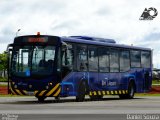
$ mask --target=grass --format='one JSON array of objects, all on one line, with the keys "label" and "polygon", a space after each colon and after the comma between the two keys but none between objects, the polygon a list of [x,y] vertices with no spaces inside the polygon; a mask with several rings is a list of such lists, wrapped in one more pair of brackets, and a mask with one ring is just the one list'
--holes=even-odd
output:
[{"label": "grass", "polygon": [[0,97],[17,97],[17,95],[14,95],[9,94],[5,95],[0,95]]},{"label": "grass", "polygon": [[153,86],[155,84],[159,84],[160,86],[160,80],[152,80],[152,82]]},{"label": "grass", "polygon": [[29,97],[31,96],[26,96],[16,95],[8,94],[6,95],[0,95],[0,97]]},{"label": "grass", "polygon": [[0,84],[0,87],[7,87],[9,85],[7,84]]},{"label": "grass", "polygon": [[144,93],[136,93],[135,96],[160,96],[160,94],[156,94],[158,93],[154,94]]},{"label": "grass", "polygon": [[0,82],[7,82],[7,78],[0,77]]}]

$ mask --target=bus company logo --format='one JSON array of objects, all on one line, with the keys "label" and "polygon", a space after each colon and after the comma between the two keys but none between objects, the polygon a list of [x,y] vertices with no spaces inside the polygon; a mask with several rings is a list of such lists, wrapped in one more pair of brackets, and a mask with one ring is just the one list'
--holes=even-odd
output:
[{"label": "bus company logo", "polygon": [[158,14],[158,12],[156,8],[150,7],[151,8],[146,9],[148,8],[145,8],[142,14],[139,19],[140,20],[153,20]]}]

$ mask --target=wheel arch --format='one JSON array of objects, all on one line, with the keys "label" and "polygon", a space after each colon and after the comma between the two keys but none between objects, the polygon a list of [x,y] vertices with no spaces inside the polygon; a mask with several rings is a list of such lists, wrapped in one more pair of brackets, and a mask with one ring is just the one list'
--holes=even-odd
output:
[{"label": "wheel arch", "polygon": [[85,82],[86,86],[87,94],[89,93],[89,87],[88,80],[85,78],[83,78],[79,81],[78,90],[80,85],[82,82]]},{"label": "wheel arch", "polygon": [[136,81],[134,77],[129,77],[128,80],[128,86],[129,88],[129,84],[133,83],[133,84],[135,88],[135,93],[137,91],[136,82]]}]

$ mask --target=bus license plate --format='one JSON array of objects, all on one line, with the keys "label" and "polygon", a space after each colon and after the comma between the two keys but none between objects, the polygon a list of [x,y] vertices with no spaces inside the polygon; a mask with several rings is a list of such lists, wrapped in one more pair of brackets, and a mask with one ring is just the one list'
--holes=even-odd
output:
[{"label": "bus license plate", "polygon": [[29,91],[28,90],[27,95],[32,96],[34,95],[34,92]]}]

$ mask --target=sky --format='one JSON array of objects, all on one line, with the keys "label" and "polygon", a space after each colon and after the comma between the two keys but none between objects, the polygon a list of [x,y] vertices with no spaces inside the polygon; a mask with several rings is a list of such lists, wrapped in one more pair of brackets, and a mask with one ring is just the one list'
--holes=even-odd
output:
[{"label": "sky", "polygon": [[[13,42],[15,36],[18,35],[35,35],[38,31],[42,34],[49,35],[61,36],[82,35],[106,38],[115,39],[118,44],[122,44],[131,45],[150,48],[153,49],[153,61],[154,67],[160,68],[160,13],[160,0],[0,0],[0,53],[6,50],[7,45]],[[159,13],[153,20],[139,20],[140,17],[145,8],[149,8],[151,7],[156,8]],[[18,29],[22,29],[18,33],[17,32]]]}]

